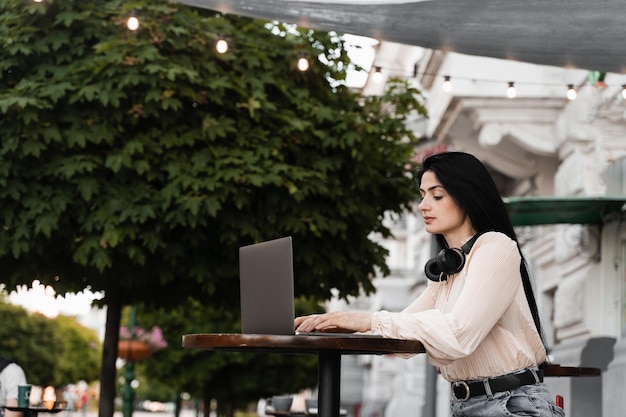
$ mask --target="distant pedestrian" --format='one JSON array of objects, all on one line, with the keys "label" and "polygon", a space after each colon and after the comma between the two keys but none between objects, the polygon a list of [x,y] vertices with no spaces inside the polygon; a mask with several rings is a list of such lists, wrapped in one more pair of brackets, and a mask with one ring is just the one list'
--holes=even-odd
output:
[{"label": "distant pedestrian", "polygon": [[83,391],[80,395],[79,400],[80,408],[82,416],[82,417],[86,417],[87,413],[89,399],[87,393],[87,391]]},{"label": "distant pedestrian", "polygon": [[0,417],[21,417],[22,413],[5,409],[4,406],[14,407],[18,407],[18,386],[27,384],[25,375],[23,369],[17,364],[11,360],[0,356]]},{"label": "distant pedestrian", "polygon": [[80,410],[82,417],[86,417],[87,415],[87,408],[89,405],[89,396],[87,395],[87,391],[79,391],[78,394],[78,399],[76,402],[76,410]]},{"label": "distant pedestrian", "polygon": [[75,387],[73,384],[68,384],[64,389],[62,393],[63,399],[66,403],[66,412],[65,410],[66,417],[70,417],[73,413],[76,403],[78,400]]}]

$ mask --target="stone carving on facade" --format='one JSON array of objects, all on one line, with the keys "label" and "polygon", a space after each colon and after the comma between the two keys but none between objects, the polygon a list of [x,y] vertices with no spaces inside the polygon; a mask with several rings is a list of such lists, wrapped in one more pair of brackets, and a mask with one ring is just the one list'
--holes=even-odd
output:
[{"label": "stone carving on facade", "polygon": [[484,125],[478,136],[478,141],[480,145],[486,148],[497,145],[502,141],[504,137],[508,137],[521,147],[536,154],[547,155],[552,155],[556,150],[556,144],[553,140],[552,127],[549,125],[538,125],[530,123],[523,123],[515,122],[513,123],[489,123]]},{"label": "stone carving on facade", "polygon": [[590,261],[595,260],[599,254],[598,237],[593,226],[581,225],[561,225],[554,229],[555,249],[554,247],[556,264],[564,264],[575,258],[580,261],[582,259]]},{"label": "stone carving on facade", "polygon": [[569,278],[562,281],[555,292],[554,315],[553,323],[555,328],[560,329],[568,327],[583,322],[584,316],[583,302],[584,286],[584,276],[581,274]]},{"label": "stone carving on facade", "polygon": [[582,193],[582,185],[584,182],[584,176],[585,156],[578,149],[574,149],[566,159],[562,161],[555,176],[555,187],[557,195],[576,195]]},{"label": "stone carving on facade", "polygon": [[588,104],[589,108],[588,113],[590,121],[594,122],[598,120],[606,120],[615,123],[626,124],[626,101],[622,96],[621,90],[617,89],[589,88],[590,99]]}]

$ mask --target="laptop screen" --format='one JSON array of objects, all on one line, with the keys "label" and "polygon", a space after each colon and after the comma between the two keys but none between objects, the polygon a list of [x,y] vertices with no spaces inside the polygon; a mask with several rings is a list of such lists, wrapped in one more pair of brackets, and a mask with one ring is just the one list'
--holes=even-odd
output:
[{"label": "laptop screen", "polygon": [[294,335],[294,295],[292,249],[292,237],[284,237],[277,239],[241,247],[239,251],[241,320],[243,334],[252,334]]}]

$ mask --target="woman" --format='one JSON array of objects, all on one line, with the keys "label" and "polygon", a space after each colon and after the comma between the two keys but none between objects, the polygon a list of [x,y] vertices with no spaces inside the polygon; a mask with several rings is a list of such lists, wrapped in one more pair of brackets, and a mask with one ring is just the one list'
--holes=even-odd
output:
[{"label": "woman", "polygon": [[443,251],[426,265],[426,274],[430,281],[425,291],[402,312],[335,312],[296,318],[295,325],[297,332],[328,331],[370,332],[392,338],[419,340],[425,347],[429,360],[451,384],[452,392],[451,407],[453,416],[476,417],[511,416],[563,416],[563,410],[556,406],[543,381],[543,375],[539,366],[546,361],[546,351],[541,336],[541,326],[527,268],[506,208],[489,173],[483,164],[470,154],[457,152],[448,152],[427,157],[418,176],[421,198],[418,208],[422,214],[426,231],[434,234]]}]

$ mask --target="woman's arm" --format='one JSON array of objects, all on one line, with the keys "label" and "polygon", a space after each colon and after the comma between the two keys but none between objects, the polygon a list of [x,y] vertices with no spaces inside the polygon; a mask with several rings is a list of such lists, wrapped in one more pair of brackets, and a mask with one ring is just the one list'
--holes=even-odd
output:
[{"label": "woman's arm", "polygon": [[[6,409],[5,408],[4,417],[22,417],[22,413],[21,412],[13,411]],[[6,400],[6,406],[13,407],[17,407],[18,405],[17,399],[13,398]]]},{"label": "woman's arm", "polygon": [[[328,313],[299,317],[295,319],[295,330],[301,332],[306,332],[319,331],[348,333],[355,332],[365,332],[372,329],[372,321],[375,313],[367,312],[332,312]],[[423,293],[404,310],[411,312],[422,311],[433,308],[435,299],[434,290],[436,286],[431,284]],[[385,334],[385,332],[380,332],[380,334]]]}]

